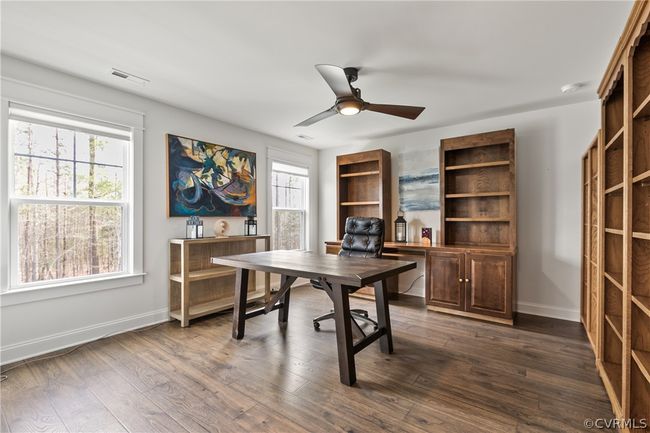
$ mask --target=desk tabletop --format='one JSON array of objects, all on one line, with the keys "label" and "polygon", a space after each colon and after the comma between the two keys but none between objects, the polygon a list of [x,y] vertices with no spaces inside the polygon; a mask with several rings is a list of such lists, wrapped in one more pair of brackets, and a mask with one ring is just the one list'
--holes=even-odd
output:
[{"label": "desk tabletop", "polygon": [[417,267],[414,261],[393,260],[372,258],[346,257],[341,257],[334,255],[320,255],[316,253],[292,250],[275,250],[219,257],[212,257],[211,262],[215,264],[258,271],[276,273],[303,278],[316,278],[323,277],[332,282],[357,287],[362,287]]}]

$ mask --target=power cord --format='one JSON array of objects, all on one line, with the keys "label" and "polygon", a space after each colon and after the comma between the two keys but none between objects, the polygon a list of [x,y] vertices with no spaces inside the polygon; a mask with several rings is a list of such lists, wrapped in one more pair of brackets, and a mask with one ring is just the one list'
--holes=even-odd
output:
[{"label": "power cord", "polygon": [[419,279],[424,277],[424,274],[422,274],[420,275],[414,279],[407,290],[402,292],[398,292],[398,294],[405,294],[412,290],[415,284]]},{"label": "power cord", "polygon": [[7,373],[12,370],[19,367],[33,362],[56,358],[67,355],[93,342],[102,340],[119,334],[132,333],[139,333],[151,330],[169,322],[168,320],[160,323],[137,329],[125,332],[118,331],[106,334],[96,339],[79,344],[64,352],[40,357],[36,357],[21,361],[17,364],[0,372],[0,382],[3,382],[8,379]]}]

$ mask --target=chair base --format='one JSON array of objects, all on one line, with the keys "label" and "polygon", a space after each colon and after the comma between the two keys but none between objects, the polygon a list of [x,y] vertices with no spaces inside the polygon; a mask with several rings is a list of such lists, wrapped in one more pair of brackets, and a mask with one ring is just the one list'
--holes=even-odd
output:
[{"label": "chair base", "polygon": [[[372,324],[374,328],[374,330],[378,330],[378,323],[374,320],[370,318],[366,310],[356,309],[351,309],[350,312],[353,319],[358,319],[365,322]],[[313,319],[313,323],[314,329],[318,331],[320,328],[320,322],[324,320],[334,319],[334,312],[332,309],[330,312],[317,317]]]}]

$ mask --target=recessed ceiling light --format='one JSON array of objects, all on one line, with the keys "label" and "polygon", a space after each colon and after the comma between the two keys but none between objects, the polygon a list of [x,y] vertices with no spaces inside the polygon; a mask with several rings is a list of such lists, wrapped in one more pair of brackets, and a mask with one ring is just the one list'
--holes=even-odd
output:
[{"label": "recessed ceiling light", "polygon": [[112,68],[111,75],[125,80],[129,82],[143,86],[150,82],[150,80],[115,68]]},{"label": "recessed ceiling light", "polygon": [[573,83],[567,84],[561,87],[560,91],[564,94],[568,94],[573,93],[577,91],[586,86],[586,83],[582,82],[576,82],[578,83]]},{"label": "recessed ceiling light", "polygon": [[307,135],[301,134],[297,136],[300,138],[306,140],[313,140],[314,137],[309,136]]}]

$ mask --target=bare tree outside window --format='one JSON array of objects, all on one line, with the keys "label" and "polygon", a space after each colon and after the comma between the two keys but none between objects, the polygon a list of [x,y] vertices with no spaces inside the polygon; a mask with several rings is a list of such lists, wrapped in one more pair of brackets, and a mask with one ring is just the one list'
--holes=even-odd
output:
[{"label": "bare tree outside window", "polygon": [[55,121],[41,124],[35,121],[9,120],[13,157],[13,189],[11,201],[16,251],[14,268],[16,285],[119,272],[124,271],[124,225],[126,208],[124,184],[124,154],[130,141],[55,125]]},{"label": "bare tree outside window", "polygon": [[306,249],[306,242],[307,209],[308,203],[308,171],[304,168],[273,162],[272,167],[272,244],[274,249]]}]

